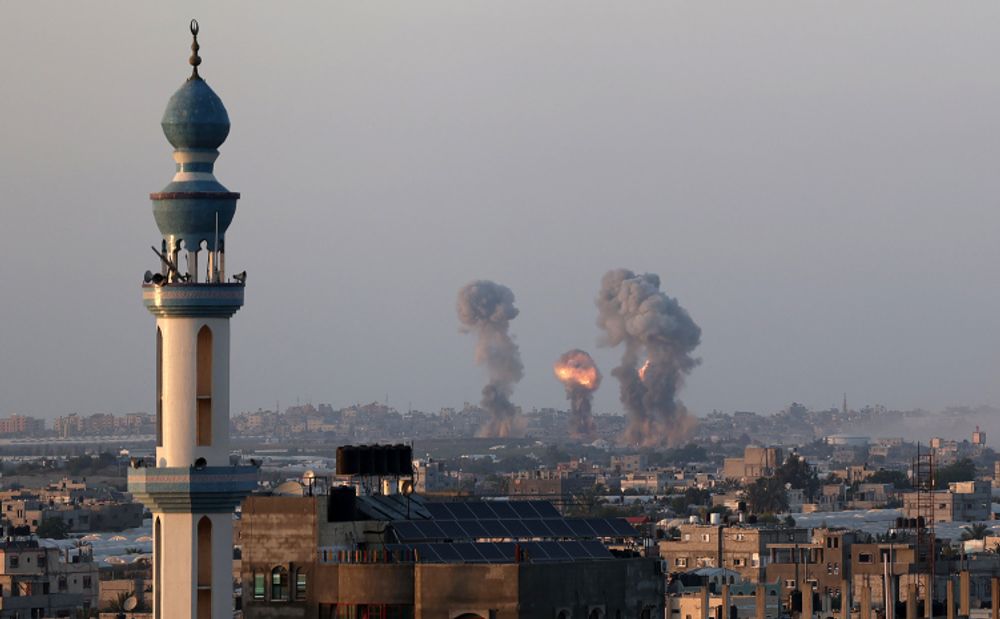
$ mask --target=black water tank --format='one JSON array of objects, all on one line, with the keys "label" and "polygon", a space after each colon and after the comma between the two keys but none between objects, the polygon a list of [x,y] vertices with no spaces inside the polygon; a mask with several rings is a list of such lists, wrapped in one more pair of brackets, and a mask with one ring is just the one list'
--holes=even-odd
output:
[{"label": "black water tank", "polygon": [[356,492],[354,486],[336,486],[330,489],[328,497],[327,522],[344,522],[356,520]]},{"label": "black water tank", "polygon": [[356,475],[359,471],[359,456],[358,449],[352,445],[338,447],[336,455],[336,473],[339,475]]},{"label": "black water tank", "polygon": [[389,457],[391,448],[387,446],[377,445],[373,445],[369,448],[372,453],[372,474],[379,476],[385,476],[389,474]]},{"label": "black water tank", "polygon": [[412,450],[411,446],[403,444],[398,444],[394,446],[395,456],[397,460],[398,475],[409,476],[413,475]]}]

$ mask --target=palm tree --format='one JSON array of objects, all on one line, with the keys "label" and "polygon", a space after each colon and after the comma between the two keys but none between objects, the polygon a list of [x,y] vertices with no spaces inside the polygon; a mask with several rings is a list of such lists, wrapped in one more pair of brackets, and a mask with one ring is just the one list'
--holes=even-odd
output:
[{"label": "palm tree", "polygon": [[985,539],[986,534],[991,530],[985,523],[974,523],[968,526],[962,528],[961,540],[964,541]]}]

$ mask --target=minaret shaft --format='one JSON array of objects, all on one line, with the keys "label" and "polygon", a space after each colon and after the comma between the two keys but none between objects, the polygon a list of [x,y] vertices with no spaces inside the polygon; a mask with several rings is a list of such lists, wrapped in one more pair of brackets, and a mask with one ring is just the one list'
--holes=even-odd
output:
[{"label": "minaret shaft", "polygon": [[[225,281],[224,261],[225,235],[235,213],[239,194],[228,191],[214,177],[213,164],[229,131],[229,117],[221,101],[196,70],[201,61],[195,41],[191,62],[195,72],[171,97],[160,125],[175,150],[176,174],[162,191],[151,194],[154,218],[161,232],[159,273],[147,272],[142,291],[144,305],[156,318],[156,378],[157,444],[153,466],[136,460],[129,472],[129,491],[152,511],[154,547],[154,619],[231,619],[233,611],[232,554],[234,509],[257,485],[257,468],[230,463],[229,433],[230,319],[243,304],[245,272]],[[205,252],[204,273],[198,273],[199,253]],[[187,256],[187,273],[178,259],[184,252]],[[192,21],[192,35],[197,33],[197,23]]]}]

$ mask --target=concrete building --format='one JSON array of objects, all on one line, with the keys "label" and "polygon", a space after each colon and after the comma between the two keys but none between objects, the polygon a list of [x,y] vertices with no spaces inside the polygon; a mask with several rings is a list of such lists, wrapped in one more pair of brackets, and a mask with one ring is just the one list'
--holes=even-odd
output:
[{"label": "concrete building", "polygon": [[[129,472],[129,490],[153,512],[154,561],[153,614],[157,619],[229,619],[233,611],[232,550],[233,510],[257,484],[256,468],[231,465],[229,441],[229,383],[230,317],[243,305],[245,273],[227,281],[225,269],[226,232],[234,216],[239,195],[221,185],[212,172],[218,149],[229,133],[230,121],[221,100],[198,74],[197,22],[192,21],[192,74],[170,98],[160,125],[173,147],[177,173],[163,191],[151,194],[153,214],[162,236],[158,272],[146,274],[141,294],[146,307],[156,318],[155,344],[156,392],[156,434],[155,467],[146,468],[136,460]],[[180,270],[181,257],[186,258],[187,272]]]},{"label": "concrete building", "polygon": [[0,619],[23,619],[38,617],[74,617],[79,609],[87,610],[95,606],[98,594],[98,568],[86,550],[73,550],[64,554],[58,549],[41,547],[35,539],[9,539],[0,543]]},{"label": "concrete building", "polygon": [[[953,522],[960,521],[971,522],[987,520],[991,517],[991,505],[992,501],[991,484],[985,481],[950,482],[948,490],[940,490],[933,493],[935,522]],[[904,516],[908,518],[916,518],[921,515],[918,508],[919,492],[911,492],[902,493]]]},{"label": "concrete building", "polygon": [[775,470],[782,464],[782,449],[775,447],[746,446],[744,450],[744,456],[740,458],[725,458],[721,478],[726,479],[734,479],[743,483],[751,483],[762,477],[768,477],[774,474]]},{"label": "concrete building", "polygon": [[768,563],[766,571],[766,582],[781,584],[783,599],[787,599],[790,593],[800,589],[804,583],[809,584],[811,589],[821,596],[841,596],[844,582],[850,582],[851,574],[851,547],[854,541],[854,533],[845,529],[826,529],[821,528],[812,530],[811,539],[805,543],[779,543],[768,545]]},{"label": "concrete building", "polygon": [[809,530],[800,528],[766,528],[750,526],[724,526],[720,525],[684,524],[679,527],[680,539],[664,540],[659,543],[659,554],[666,564],[666,569],[672,572],[681,572],[704,567],[720,567],[737,572],[746,582],[757,583],[766,582],[766,572],[769,561],[769,547],[774,544],[809,544]]},{"label": "concrete building", "polygon": [[246,619],[352,617],[474,619],[581,617],[663,617],[664,578],[656,559],[637,556],[616,556],[608,548],[612,540],[632,539],[636,532],[626,523],[615,519],[596,521],[563,518],[545,501],[426,503],[417,495],[355,496],[352,490],[333,489],[330,495],[298,497],[253,495],[244,502],[241,523],[243,610]]}]

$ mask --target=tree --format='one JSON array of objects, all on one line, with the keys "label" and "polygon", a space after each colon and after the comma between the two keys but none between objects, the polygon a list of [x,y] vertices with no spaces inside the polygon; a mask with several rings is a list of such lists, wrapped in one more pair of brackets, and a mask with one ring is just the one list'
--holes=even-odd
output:
[{"label": "tree", "polygon": [[865,483],[889,483],[893,484],[894,488],[898,490],[908,489],[912,488],[911,483],[905,472],[899,471],[880,469],[867,479]]},{"label": "tree", "polygon": [[69,528],[65,521],[60,518],[44,518],[37,529],[36,534],[39,538],[44,538],[61,540],[66,538]]},{"label": "tree", "polygon": [[793,488],[802,489],[808,500],[812,500],[818,493],[821,483],[816,472],[805,459],[796,454],[790,454],[786,460],[777,470],[775,476],[782,484],[789,484]]},{"label": "tree", "polygon": [[758,514],[783,512],[788,509],[788,498],[784,483],[776,477],[762,478],[757,479],[755,483],[747,487],[745,492],[748,505],[751,511]]},{"label": "tree", "polygon": [[950,482],[970,481],[974,480],[976,475],[976,467],[973,461],[968,458],[963,458],[950,465],[938,468],[936,476],[936,489],[947,489]]},{"label": "tree", "polygon": [[961,539],[963,541],[976,540],[983,540],[989,531],[989,527],[983,523],[974,523],[968,526],[962,528]]}]

